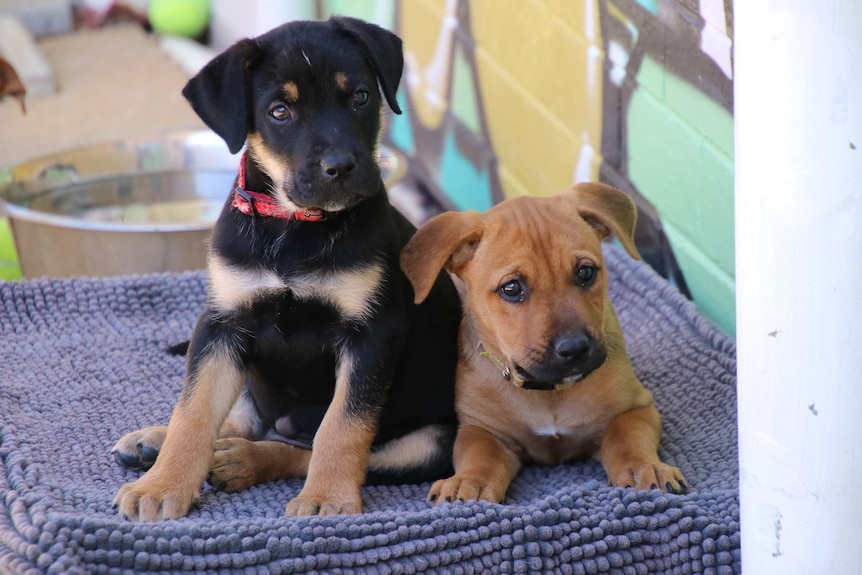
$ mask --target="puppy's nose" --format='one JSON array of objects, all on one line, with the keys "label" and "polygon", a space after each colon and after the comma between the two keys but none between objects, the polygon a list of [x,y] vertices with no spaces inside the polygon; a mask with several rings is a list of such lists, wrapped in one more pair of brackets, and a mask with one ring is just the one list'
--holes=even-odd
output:
[{"label": "puppy's nose", "polygon": [[352,154],[346,153],[331,153],[326,155],[321,159],[320,164],[323,173],[333,179],[344,177],[350,174],[356,165],[355,159]]},{"label": "puppy's nose", "polygon": [[553,349],[558,359],[566,363],[574,365],[585,359],[590,347],[590,339],[584,334],[566,334],[557,337],[553,343]]}]

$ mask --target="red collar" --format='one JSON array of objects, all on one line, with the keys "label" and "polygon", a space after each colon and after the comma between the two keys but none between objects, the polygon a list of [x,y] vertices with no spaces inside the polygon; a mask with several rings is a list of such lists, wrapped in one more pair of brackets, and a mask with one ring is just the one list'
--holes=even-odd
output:
[{"label": "red collar", "polygon": [[245,168],[246,156],[245,151],[241,158],[238,173],[237,183],[234,189],[234,197],[231,205],[246,215],[257,215],[285,219],[295,219],[305,221],[321,221],[326,219],[325,213],[320,208],[307,208],[296,210],[288,210],[283,207],[270,195],[246,190],[246,172]]}]

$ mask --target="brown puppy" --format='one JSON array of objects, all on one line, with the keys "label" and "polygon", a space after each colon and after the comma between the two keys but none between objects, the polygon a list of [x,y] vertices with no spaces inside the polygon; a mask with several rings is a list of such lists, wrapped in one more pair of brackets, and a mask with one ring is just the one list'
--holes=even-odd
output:
[{"label": "brown puppy", "polygon": [[683,492],[688,489],[681,471],[660,461],[657,454],[661,432],[661,420],[650,393],[633,374],[618,321],[607,294],[607,278],[600,241],[612,233],[633,258],[640,259],[633,242],[637,208],[626,194],[603,184],[580,184],[553,197],[517,197],[484,212],[443,213],[421,228],[401,253],[401,265],[414,287],[416,303],[424,300],[442,267],[465,282],[456,389],[456,404],[460,425],[454,449],[455,476],[433,483],[428,500],[444,501],[478,499],[500,502],[523,463],[556,464],[593,455],[601,460],[612,486]]}]

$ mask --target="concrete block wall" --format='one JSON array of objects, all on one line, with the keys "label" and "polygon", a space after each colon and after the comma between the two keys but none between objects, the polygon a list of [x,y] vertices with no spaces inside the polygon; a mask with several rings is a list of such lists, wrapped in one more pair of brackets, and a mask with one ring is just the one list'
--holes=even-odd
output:
[{"label": "concrete block wall", "polygon": [[659,270],[690,294],[703,312],[731,334],[735,331],[733,191],[732,0],[370,0],[318,0],[318,16],[341,13],[370,19],[400,34],[405,41],[405,74],[399,95],[407,116],[390,115],[388,139],[409,156],[411,174],[450,208],[482,210],[506,198],[523,194],[548,195],[581,180],[604,180],[634,195],[668,253],[673,262]]}]

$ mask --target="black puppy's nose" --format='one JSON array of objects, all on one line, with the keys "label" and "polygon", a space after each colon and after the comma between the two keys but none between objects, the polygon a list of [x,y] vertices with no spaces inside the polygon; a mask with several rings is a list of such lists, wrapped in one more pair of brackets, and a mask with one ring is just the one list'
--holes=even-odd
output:
[{"label": "black puppy's nose", "polygon": [[553,342],[553,349],[558,359],[571,364],[576,364],[585,358],[590,348],[590,339],[584,334],[567,334],[557,337]]},{"label": "black puppy's nose", "polygon": [[346,153],[331,153],[326,155],[321,159],[320,164],[323,173],[334,179],[347,176],[354,169],[356,162],[352,154]]}]

